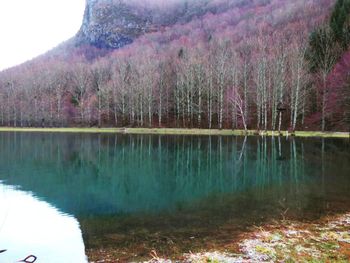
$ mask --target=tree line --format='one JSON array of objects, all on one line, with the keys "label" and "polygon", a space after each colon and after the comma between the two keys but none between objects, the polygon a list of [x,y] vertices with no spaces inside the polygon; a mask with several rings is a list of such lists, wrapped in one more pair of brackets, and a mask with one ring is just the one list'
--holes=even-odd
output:
[{"label": "tree line", "polygon": [[[7,126],[120,126],[153,127],[218,128],[271,130],[290,129],[341,129],[346,127],[346,116],[339,114],[331,105],[346,105],[348,97],[335,88],[330,77],[333,67],[341,56],[337,43],[345,48],[342,37],[335,41],[336,30],[331,38],[323,34],[324,28],[318,29],[308,37],[309,33],[322,18],[324,12],[311,5],[305,10],[303,1],[296,1],[300,4],[287,17],[278,15],[278,5],[285,1],[279,0],[273,5],[266,5],[264,14],[259,17],[236,19],[220,14],[216,16],[212,15],[185,25],[175,26],[164,33],[159,32],[143,36],[133,44],[92,61],[86,56],[77,52],[64,59],[60,56],[45,56],[17,68],[3,72],[0,76],[0,125]],[[331,20],[348,29],[349,19],[341,20],[332,16]],[[266,14],[274,7],[273,18],[266,19]],[[221,27],[217,24],[218,20],[228,22]],[[306,20],[299,20],[301,11]],[[250,23],[256,24],[256,28],[249,28]],[[245,31],[239,27],[243,22]],[[86,50],[91,54],[92,48]],[[165,34],[167,41],[164,45]]]}]

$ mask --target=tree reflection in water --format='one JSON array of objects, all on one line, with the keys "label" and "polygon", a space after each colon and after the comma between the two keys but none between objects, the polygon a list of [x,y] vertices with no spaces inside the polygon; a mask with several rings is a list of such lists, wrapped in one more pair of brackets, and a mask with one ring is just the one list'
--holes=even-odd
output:
[{"label": "tree reflection in water", "polygon": [[[346,140],[306,139],[271,137],[173,136],[135,135],[78,134],[0,133],[0,178],[5,184],[18,186],[22,190],[31,192],[64,212],[76,216],[81,222],[85,244],[89,247],[112,246],[132,247],[136,244],[145,243],[145,252],[159,236],[171,237],[171,242],[166,238],[161,242],[165,249],[174,249],[179,252],[208,245],[214,246],[232,238],[247,227],[276,218],[287,218],[312,219],[329,212],[347,209],[350,199],[350,174],[348,145]],[[197,237],[195,241],[188,237]]]}]

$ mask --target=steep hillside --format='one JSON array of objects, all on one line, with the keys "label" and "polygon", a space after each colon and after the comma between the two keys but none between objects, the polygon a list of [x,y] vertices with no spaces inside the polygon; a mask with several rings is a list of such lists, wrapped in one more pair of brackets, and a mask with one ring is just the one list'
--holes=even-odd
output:
[{"label": "steep hillside", "polygon": [[[347,129],[347,114],[342,114],[339,105],[347,105],[342,94],[348,90],[348,84],[337,85],[330,74],[335,70],[334,63],[326,75],[327,82],[318,71],[311,68],[312,61],[310,54],[319,54],[312,51],[312,37],[323,31],[318,29],[334,20],[334,4],[341,0],[241,0],[233,1],[225,0],[159,1],[155,0],[143,1],[88,0],[83,24],[76,37],[51,52],[21,66],[0,73],[0,125],[21,126],[140,126],[272,129],[321,129],[332,130]],[[348,20],[337,19],[337,24],[347,25]],[[340,52],[331,61],[338,62]]]},{"label": "steep hillside", "polygon": [[99,48],[119,48],[132,42],[137,37],[149,31],[151,23],[148,17],[136,14],[135,12],[124,3],[120,1],[104,1],[88,0],[87,3],[82,26],[76,38],[77,44],[90,44]]},{"label": "steep hillside", "polygon": [[195,17],[200,17],[207,13],[221,13],[236,6],[245,5],[253,1],[247,1],[243,4],[244,1],[221,1],[199,0],[185,1],[181,0],[159,1],[137,1],[115,0],[87,0],[83,23],[81,29],[77,35],[76,40],[77,44],[89,44],[99,48],[119,48],[131,43],[138,37],[150,32],[155,32],[165,27],[171,26],[177,23],[185,23],[189,22]]}]

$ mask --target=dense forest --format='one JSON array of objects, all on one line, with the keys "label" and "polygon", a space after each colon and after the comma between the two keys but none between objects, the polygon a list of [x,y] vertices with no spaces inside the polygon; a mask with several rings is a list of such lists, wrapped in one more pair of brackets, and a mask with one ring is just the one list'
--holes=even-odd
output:
[{"label": "dense forest", "polygon": [[[255,0],[242,1],[219,12],[208,12],[170,26],[164,26],[140,36],[131,44],[119,49],[101,49],[87,45],[74,45],[68,42],[40,57],[17,67],[0,72],[0,126],[43,126],[47,127],[68,126],[89,126],[110,127],[115,126],[255,129],[264,130],[348,130],[350,123],[350,0],[293,0]],[[214,6],[230,0],[220,1],[211,1]]]}]

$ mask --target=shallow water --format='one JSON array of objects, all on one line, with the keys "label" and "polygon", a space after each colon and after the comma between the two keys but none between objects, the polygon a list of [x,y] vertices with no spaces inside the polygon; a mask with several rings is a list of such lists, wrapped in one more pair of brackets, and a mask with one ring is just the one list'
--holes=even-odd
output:
[{"label": "shallow water", "polygon": [[13,187],[7,186],[0,184],[0,243],[1,249],[6,249],[8,250],[0,255],[0,262],[15,262],[22,260],[28,256],[33,254],[39,257],[37,262],[48,262],[52,263],[71,262],[87,262],[82,235],[78,221],[72,216],[63,213],[48,203],[41,201],[30,193],[17,190]]},{"label": "shallow water", "polygon": [[[113,247],[123,260],[144,257],[154,248],[161,254],[176,255],[205,248],[230,247],[235,236],[253,225],[257,225],[273,219],[290,218],[305,220],[315,219],[328,213],[350,210],[350,146],[348,140],[334,139],[265,138],[259,137],[177,136],[86,134],[0,133],[0,249],[9,249],[0,255],[0,259],[6,256],[14,261],[31,254],[38,256],[38,262],[54,262],[55,258],[68,262],[85,262],[84,248]],[[58,232],[66,242],[49,242],[43,235],[49,233],[50,228],[54,237]],[[68,247],[74,249],[75,253],[70,253]]]}]

